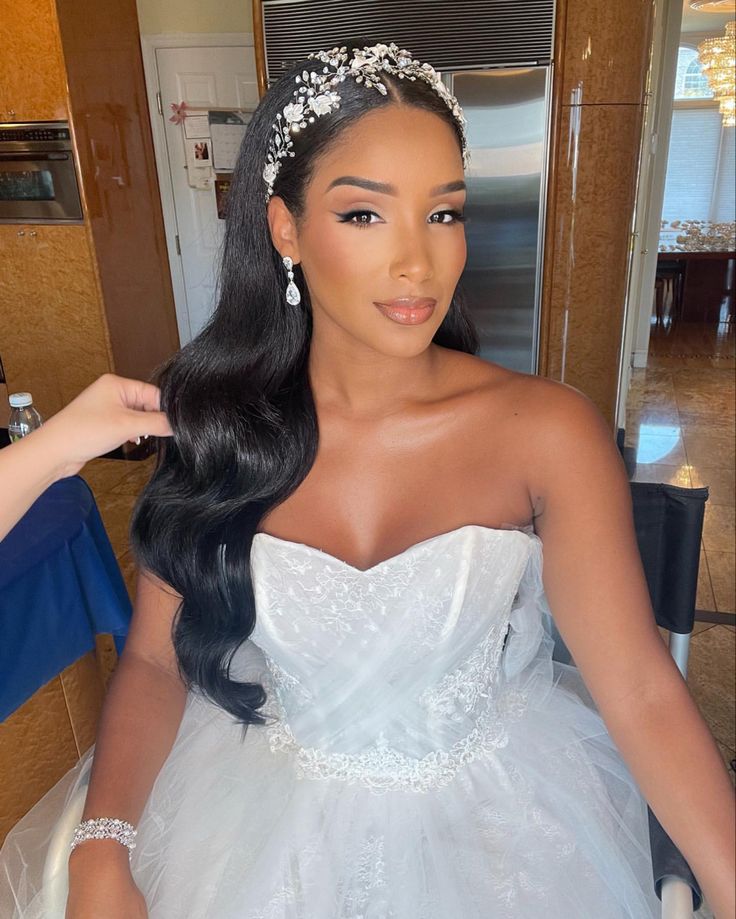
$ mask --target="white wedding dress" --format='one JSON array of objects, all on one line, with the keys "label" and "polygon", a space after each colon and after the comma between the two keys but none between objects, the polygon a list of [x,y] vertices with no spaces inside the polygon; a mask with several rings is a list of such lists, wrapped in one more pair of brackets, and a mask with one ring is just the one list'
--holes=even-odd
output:
[{"label": "white wedding dress", "polygon": [[[553,625],[542,587],[542,542],[530,528],[496,529],[471,524],[425,540],[363,572],[311,546],[260,533],[254,537],[251,559],[257,614],[256,630],[234,657],[231,675],[266,682],[272,723],[243,731],[226,713],[191,692],[175,744],[156,781],[139,824],[131,868],[153,919],[606,919],[648,919],[661,913],[653,885],[646,805],[575,668],[552,661]],[[61,810],[90,768],[94,747],[11,832],[0,855],[0,915],[62,919],[44,909],[42,875],[46,844]]]}]

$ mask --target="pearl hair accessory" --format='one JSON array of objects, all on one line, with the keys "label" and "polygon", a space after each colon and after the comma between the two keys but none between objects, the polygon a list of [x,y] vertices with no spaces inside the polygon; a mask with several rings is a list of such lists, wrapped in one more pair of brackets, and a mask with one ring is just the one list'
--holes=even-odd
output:
[{"label": "pearl hair accessory", "polygon": [[263,175],[266,188],[265,201],[269,202],[283,157],[295,155],[292,137],[320,117],[339,109],[340,97],[335,88],[349,76],[369,88],[375,88],[383,95],[387,95],[387,88],[381,80],[381,73],[388,73],[401,79],[423,80],[443,99],[458,123],[462,140],[463,165],[467,168],[469,157],[465,127],[466,122],[460,105],[431,65],[415,61],[410,52],[401,49],[394,43],[352,48],[353,56],[349,57],[346,46],[311,53],[308,57],[323,64],[321,72],[304,70],[296,79],[297,86],[293,94],[293,99],[277,116],[269,143]]}]

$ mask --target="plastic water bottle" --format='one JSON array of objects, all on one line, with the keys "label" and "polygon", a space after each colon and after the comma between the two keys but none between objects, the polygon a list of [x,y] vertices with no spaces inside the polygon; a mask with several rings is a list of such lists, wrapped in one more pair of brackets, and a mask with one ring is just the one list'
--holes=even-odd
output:
[{"label": "plastic water bottle", "polygon": [[11,442],[17,441],[42,425],[43,421],[39,413],[34,407],[31,392],[20,392],[8,395],[11,410],[8,427],[9,438]]}]

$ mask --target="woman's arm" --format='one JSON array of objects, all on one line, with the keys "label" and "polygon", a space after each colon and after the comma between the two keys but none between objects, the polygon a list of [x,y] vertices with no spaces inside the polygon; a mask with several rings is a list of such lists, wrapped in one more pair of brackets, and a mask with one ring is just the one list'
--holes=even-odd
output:
[{"label": "woman's arm", "polygon": [[612,737],[657,818],[688,861],[718,919],[735,919],[736,901],[734,892],[736,816],[733,788],[715,742],[656,627],[634,529],[630,487],[623,463],[610,431],[592,402],[570,386],[536,378],[535,396],[529,399],[529,483],[531,504],[538,510],[534,525],[544,544],[544,587],[559,631],[579,668]]},{"label": "woman's arm", "polygon": [[0,540],[2,540],[38,497],[53,483],[66,475],[63,459],[54,455],[47,447],[49,439],[43,427],[16,442],[0,450]]},{"label": "woman's arm", "polygon": [[39,496],[57,480],[77,473],[86,462],[109,451],[141,434],[169,436],[171,431],[166,415],[159,410],[160,390],[150,384],[105,373],[74,399],[71,403],[26,437],[0,450],[0,540],[5,536]]},{"label": "woman's arm", "polygon": [[[108,689],[98,729],[92,770],[82,820],[97,817],[115,817],[136,824],[139,820],[156,778],[173,745],[183,714],[188,691],[179,677],[171,636],[172,621],[182,598],[150,573],[139,572],[134,613],[125,647]],[[88,840],[77,846],[69,856],[70,884],[88,872],[101,873],[112,866],[128,869],[128,850],[114,840]]]}]

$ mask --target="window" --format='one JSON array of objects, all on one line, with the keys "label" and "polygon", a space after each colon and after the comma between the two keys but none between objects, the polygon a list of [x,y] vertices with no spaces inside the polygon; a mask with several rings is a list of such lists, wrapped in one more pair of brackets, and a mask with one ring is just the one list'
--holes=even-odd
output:
[{"label": "window", "polygon": [[730,174],[733,170],[733,129],[723,129],[718,108],[683,108],[675,108],[673,115],[662,217],[666,221],[681,220],[716,221],[733,220],[733,199],[729,197],[733,186]]},{"label": "window", "polygon": [[707,248],[714,244],[713,239],[732,234],[724,225],[733,225],[736,215],[734,177],[734,128],[724,128],[718,106],[702,72],[695,48],[681,44],[678,55],[673,113],[662,215],[663,226],[660,238],[660,250],[675,250],[692,247]]},{"label": "window", "polygon": [[696,48],[682,44],[678,51],[678,56],[674,99],[712,99],[713,95],[706,77],[702,72]]}]

